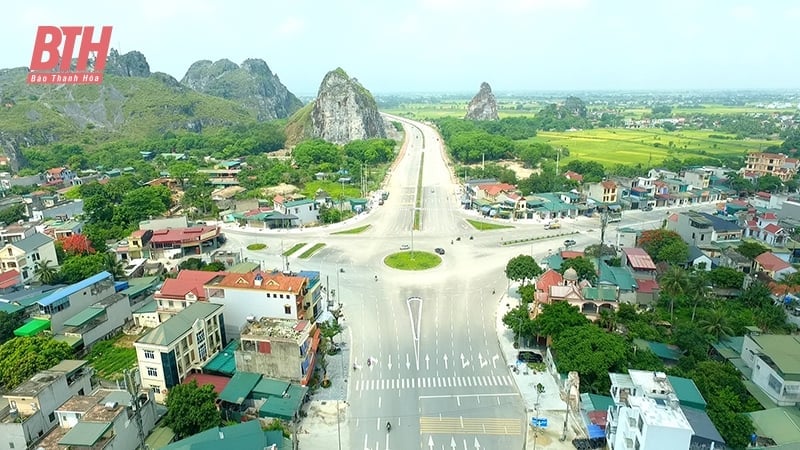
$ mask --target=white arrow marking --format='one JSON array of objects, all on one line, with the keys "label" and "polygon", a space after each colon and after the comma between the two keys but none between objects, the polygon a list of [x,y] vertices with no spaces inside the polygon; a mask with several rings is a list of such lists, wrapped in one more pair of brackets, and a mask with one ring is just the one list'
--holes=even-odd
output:
[{"label": "white arrow marking", "polygon": [[368,437],[365,433],[365,435],[364,450],[369,450],[368,446],[367,448]]},{"label": "white arrow marking", "polygon": [[432,450],[433,449],[435,444],[434,443],[432,437],[433,436],[429,436],[428,445],[430,450]]},{"label": "white arrow marking", "polygon": [[499,358],[499,354],[498,356],[497,354],[492,357],[492,363],[494,368],[496,369],[497,367],[497,361]]},{"label": "white arrow marking", "polygon": [[461,357],[462,367],[463,368],[467,367],[469,365],[469,361],[465,359],[463,352],[460,356]]},{"label": "white arrow marking", "polygon": [[429,363],[430,359],[428,355],[426,354],[425,360],[426,364],[426,370],[429,370]]},{"label": "white arrow marking", "polygon": [[410,369],[410,365],[411,365],[408,353],[407,355],[406,362],[407,369]]},{"label": "white arrow marking", "polygon": [[481,447],[479,441],[478,442],[477,437],[475,437],[474,443],[474,447],[476,450],[480,450]]},{"label": "white arrow marking", "polygon": [[482,368],[488,365],[488,360],[484,360],[482,357],[482,354],[479,353],[479,355],[480,367]]},{"label": "white arrow marking", "polygon": [[389,356],[389,360],[387,366],[388,364],[388,369],[390,370],[392,369],[391,354]]},{"label": "white arrow marking", "polygon": [[448,369],[448,358],[446,354],[445,354],[443,358],[444,358],[445,369]]},{"label": "white arrow marking", "polygon": [[464,449],[464,450],[468,450],[467,446],[467,442],[465,438],[463,441]]},{"label": "white arrow marking", "polygon": [[455,449],[457,446],[456,441],[455,443],[454,437],[451,437],[451,448]]}]

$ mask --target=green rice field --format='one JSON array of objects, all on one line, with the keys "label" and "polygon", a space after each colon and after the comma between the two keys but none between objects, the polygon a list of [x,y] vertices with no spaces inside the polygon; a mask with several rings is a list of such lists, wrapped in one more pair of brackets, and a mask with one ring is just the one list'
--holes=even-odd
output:
[{"label": "green rice field", "polygon": [[136,352],[131,343],[139,336],[128,336],[121,333],[119,336],[96,343],[89,352],[86,358],[94,369],[99,377],[106,380],[117,380],[122,378],[124,370],[134,367],[137,361]]}]

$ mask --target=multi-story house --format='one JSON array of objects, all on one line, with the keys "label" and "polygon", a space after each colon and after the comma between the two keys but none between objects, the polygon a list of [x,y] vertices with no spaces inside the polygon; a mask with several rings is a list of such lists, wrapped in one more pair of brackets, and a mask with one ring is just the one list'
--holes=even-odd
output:
[{"label": "multi-story house", "polygon": [[548,294],[545,303],[550,304],[560,301],[565,301],[579,309],[589,320],[596,320],[603,310],[616,311],[619,307],[620,288],[618,286],[601,284],[594,288],[587,280],[579,281],[577,272],[570,267],[564,273],[562,282],[554,285],[550,285]]},{"label": "multi-story house", "polygon": [[610,450],[644,449],[649,450],[687,450],[704,448],[725,449],[726,444],[713,425],[705,412],[705,402],[694,384],[691,380],[675,377],[668,377],[665,373],[636,370],[629,370],[627,374],[609,373],[612,385],[611,392],[614,404],[607,409],[606,440]]},{"label": "multi-story house", "polygon": [[679,174],[665,169],[657,169],[653,168],[648,173],[648,177],[658,179],[677,178]]},{"label": "multi-story house", "polygon": [[586,189],[588,196],[598,202],[607,204],[616,203],[618,199],[618,187],[616,183],[609,180],[600,182],[587,184]]},{"label": "multi-story house", "polygon": [[205,251],[210,251],[216,248],[216,242],[220,235],[220,228],[215,226],[197,226],[193,227],[154,230],[149,243],[151,258],[166,258],[199,255]]},{"label": "multi-story house", "polygon": [[192,372],[200,372],[204,364],[217,355],[226,343],[225,324],[222,305],[205,302],[196,302],[138,339],[133,345],[136,349],[138,365],[143,387],[154,389],[156,401],[163,402],[169,389],[179,384]]},{"label": "multi-story house", "polygon": [[216,279],[205,285],[208,301],[225,305],[225,316],[228,336],[238,335],[241,329],[248,321],[264,317],[269,318],[314,321],[323,311],[319,272],[282,273],[277,271],[269,272],[256,271],[244,273],[230,273],[221,279]]},{"label": "multi-story house", "polygon": [[757,215],[751,214],[744,214],[740,219],[744,226],[744,237],[747,237],[759,240],[773,247],[784,247],[790,239],[790,233],[779,224],[779,220],[775,212],[765,212]]},{"label": "multi-story house", "polygon": [[517,190],[516,186],[506,183],[501,183],[495,182],[493,183],[489,183],[479,184],[474,186],[474,200],[481,200],[491,202],[497,201],[497,196],[502,193],[511,193]]},{"label": "multi-story house", "polygon": [[656,266],[649,254],[641,248],[635,247],[622,248],[621,262],[623,266],[628,267],[639,277],[645,277],[654,279],[656,275]]},{"label": "multi-story house", "polygon": [[58,241],[77,234],[82,234],[84,222],[72,219],[64,221],[54,219],[43,223],[39,228],[38,226],[40,232]]},{"label": "multi-story house", "polygon": [[797,272],[797,271],[788,261],[781,258],[771,252],[766,252],[757,256],[754,261],[756,270],[758,272],[762,272],[772,279],[777,281],[787,276]]},{"label": "multi-story house", "polygon": [[0,411],[0,449],[18,449],[37,448],[32,445],[40,440],[46,433],[58,424],[55,412],[60,405],[74,395],[83,395],[92,391],[91,379],[92,373],[87,361],[73,360],[65,360],[51,368],[40,372],[2,396],[5,404]]},{"label": "multi-story house", "polygon": [[242,328],[240,334],[240,348],[234,352],[237,371],[258,373],[271,377],[297,382],[303,385],[307,385],[314,371],[316,352],[320,338],[320,331],[314,323],[306,320],[261,318],[257,320],[248,321]]},{"label": "multi-story house", "polygon": [[682,181],[689,185],[691,190],[698,190],[707,189],[710,184],[711,173],[709,171],[702,169],[691,169],[683,172],[681,177]]},{"label": "multi-story house", "polygon": [[319,221],[319,204],[313,199],[307,199],[289,200],[279,195],[273,198],[274,210],[284,215],[289,215],[297,217],[300,226],[316,223]]},{"label": "multi-story house", "polygon": [[152,391],[142,392],[136,398],[134,403],[128,391],[100,389],[90,395],[78,395],[70,398],[55,410],[59,426],[52,430],[37,446],[37,450],[87,449],[122,450],[135,450],[141,447],[141,436],[147,436],[152,430],[158,417]]},{"label": "multi-story house", "polygon": [[744,231],[734,222],[726,220],[720,217],[706,213],[693,211],[688,211],[671,216],[667,223],[667,229],[676,232],[690,245],[694,245],[701,249],[706,249],[713,248],[713,244],[719,242],[737,242],[741,240]]},{"label": "multi-story house", "polygon": [[110,297],[115,294],[115,289],[113,277],[109,272],[104,271],[79,282],[58,290],[37,301],[39,308],[39,313],[36,318],[47,320],[50,322],[52,333],[57,334],[62,332],[65,322],[92,305]]},{"label": "multi-story house", "polygon": [[29,283],[35,279],[35,266],[37,262],[49,261],[51,267],[55,267],[58,261],[53,239],[41,233],[34,233],[34,234],[10,244],[6,244],[0,251],[0,271],[17,270],[20,274],[22,283]]},{"label": "multi-story house", "polygon": [[69,184],[71,180],[75,177],[75,174],[69,169],[65,167],[59,167],[50,169],[45,172],[45,182],[48,184],[53,184],[64,183]]},{"label": "multi-story house", "polygon": [[752,371],[750,378],[769,398],[779,406],[791,406],[800,405],[800,370],[797,363],[800,358],[800,337],[793,335],[775,335],[750,332],[744,339],[741,351],[741,357],[744,362]]},{"label": "multi-story house", "polygon": [[0,228],[0,244],[5,245],[13,243],[31,236],[37,233],[36,227],[29,224],[21,225],[13,224],[9,224]]},{"label": "multi-story house", "polygon": [[82,343],[83,348],[88,349],[96,342],[116,334],[132,317],[131,305],[128,295],[118,292],[112,294],[77,313],[65,320],[60,334],[55,338],[74,344],[78,342]]},{"label": "multi-story house", "polygon": [[[157,324],[164,322],[190,305],[196,302],[204,302],[209,300],[204,285],[224,278],[228,273],[190,270],[181,270],[175,279],[167,278],[160,289],[153,295],[156,303]],[[227,310],[225,315],[230,315]]]},{"label": "multi-story house", "polygon": [[790,158],[786,155],[781,153],[777,154],[773,153],[754,152],[748,154],[745,165],[741,170],[758,176],[762,176],[769,175],[778,177],[783,181],[787,181],[793,178],[798,169],[798,160],[794,158]]},{"label": "multi-story house", "polygon": [[117,258],[124,261],[138,259],[146,259],[150,257],[150,241],[153,236],[153,230],[145,229],[140,229],[132,232],[128,239],[121,241],[114,250],[117,255]]}]

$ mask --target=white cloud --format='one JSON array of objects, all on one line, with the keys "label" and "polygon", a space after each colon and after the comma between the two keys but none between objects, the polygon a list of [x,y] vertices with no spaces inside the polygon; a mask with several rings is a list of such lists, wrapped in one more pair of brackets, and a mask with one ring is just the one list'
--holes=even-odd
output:
[{"label": "white cloud", "polygon": [[290,17],[279,24],[276,30],[279,34],[284,35],[294,35],[299,33],[305,29],[305,22],[295,17]]}]

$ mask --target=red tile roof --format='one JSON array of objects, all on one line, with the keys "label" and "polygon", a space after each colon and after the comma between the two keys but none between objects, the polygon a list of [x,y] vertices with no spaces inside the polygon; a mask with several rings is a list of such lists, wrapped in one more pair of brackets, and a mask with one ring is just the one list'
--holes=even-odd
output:
[{"label": "red tile roof", "polygon": [[638,287],[637,291],[643,293],[652,293],[656,291],[660,288],[656,280],[642,279],[644,280],[635,280]]},{"label": "red tile roof", "polygon": [[62,167],[58,167],[60,168],[51,168],[46,171],[52,175],[57,175],[62,174],[60,173],[66,169]]},{"label": "red tile roof", "polygon": [[772,253],[770,252],[766,252],[754,258],[756,262],[767,271],[774,272],[786,269],[792,267],[789,263],[781,259]]},{"label": "red tile roof", "polygon": [[761,218],[765,220],[776,220],[778,219],[775,213],[770,212],[766,212],[761,215]]},{"label": "red tile roof", "polygon": [[768,224],[768,225],[764,227],[764,231],[769,232],[767,233],[775,234],[783,230],[783,228],[775,224]]},{"label": "red tile roof", "polygon": [[21,281],[19,277],[20,273],[16,270],[12,270],[0,273],[0,289],[9,288],[21,283]]},{"label": "red tile roof", "polygon": [[202,302],[207,299],[203,286],[219,276],[227,275],[227,272],[214,272],[191,270],[181,270],[176,279],[167,278],[155,298],[167,298],[184,299],[187,294],[191,292]]},{"label": "red tile roof", "polygon": [[621,250],[625,253],[629,265],[635,270],[656,270],[656,267],[650,256],[641,248],[624,248]]},{"label": "red tile roof", "polygon": [[226,377],[214,375],[206,374],[192,373],[187,376],[181,384],[188,384],[195,380],[200,387],[207,385],[212,385],[216,393],[219,394],[223,391],[231,379]]},{"label": "red tile roof", "polygon": [[757,196],[762,198],[769,199],[771,198],[771,194],[761,191],[756,194]]},{"label": "red tile roof", "polygon": [[536,290],[538,291],[549,292],[550,286],[557,285],[563,282],[563,278],[561,274],[556,271],[552,269],[549,269],[540,276],[536,283]]},{"label": "red tile roof", "polygon": [[571,259],[575,258],[582,257],[584,256],[584,252],[580,251],[573,251],[565,250],[561,252],[561,257],[566,260],[567,259]]},{"label": "red tile roof", "polygon": [[132,232],[130,237],[135,238],[140,238],[149,230],[136,230]]},{"label": "red tile roof", "polygon": [[[307,281],[304,277],[284,275],[282,272],[269,272],[258,271],[240,274],[236,273],[229,274],[215,284],[215,286],[228,288],[251,289],[257,289],[266,291],[281,292],[286,292],[295,294],[299,293]],[[261,282],[260,286],[256,286],[256,277],[261,276]]]},{"label": "red tile roof", "polygon": [[273,199],[273,203],[276,204],[282,204],[285,202],[285,198],[281,195],[276,195]]},{"label": "red tile roof", "polygon": [[154,230],[151,242],[155,244],[180,243],[199,242],[201,235],[215,230],[219,231],[218,227],[206,226],[198,226],[200,227],[177,228],[170,229]]},{"label": "red tile roof", "polygon": [[487,195],[493,196],[503,191],[510,192],[516,190],[516,186],[510,184],[504,183],[497,183],[493,184],[487,184],[479,185],[478,188],[482,190],[486,191]]},{"label": "red tile roof", "polygon": [[573,171],[568,171],[564,174],[567,179],[568,179],[580,182],[584,181],[583,180],[583,176],[580,174]]},{"label": "red tile roof", "polygon": [[617,184],[612,181],[603,181],[601,184],[605,189],[614,190],[617,188]]}]

